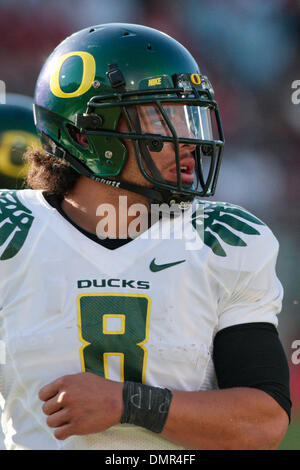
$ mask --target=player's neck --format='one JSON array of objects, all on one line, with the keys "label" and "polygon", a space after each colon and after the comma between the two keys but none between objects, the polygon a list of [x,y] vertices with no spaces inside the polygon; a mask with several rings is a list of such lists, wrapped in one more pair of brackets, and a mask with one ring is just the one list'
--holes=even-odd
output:
[{"label": "player's neck", "polygon": [[69,218],[78,225],[89,232],[103,235],[110,238],[125,238],[130,237],[128,230],[129,225],[137,216],[137,211],[144,228],[148,229],[149,212],[150,206],[147,198],[132,192],[122,190],[105,185],[91,180],[85,177],[81,177],[74,188],[64,198],[62,204],[62,208]]}]

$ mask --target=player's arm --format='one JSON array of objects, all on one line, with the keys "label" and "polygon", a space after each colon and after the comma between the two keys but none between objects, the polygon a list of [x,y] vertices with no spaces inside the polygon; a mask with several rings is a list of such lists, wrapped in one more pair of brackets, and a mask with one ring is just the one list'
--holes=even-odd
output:
[{"label": "player's arm", "polygon": [[286,414],[273,399],[262,391],[248,388],[231,388],[233,389],[198,392],[175,392],[173,398],[167,423],[162,435],[166,438],[183,446],[188,449],[223,450],[266,450],[277,449],[285,435],[288,423],[288,418]]},{"label": "player's arm", "polygon": [[238,325],[221,330],[216,336],[214,344],[214,362],[219,385],[223,389],[203,392],[174,392],[169,414],[163,433],[164,437],[190,448],[219,449],[277,449],[282,440],[288,427],[291,405],[289,394],[289,373],[287,361],[276,329],[273,325],[265,323]]}]

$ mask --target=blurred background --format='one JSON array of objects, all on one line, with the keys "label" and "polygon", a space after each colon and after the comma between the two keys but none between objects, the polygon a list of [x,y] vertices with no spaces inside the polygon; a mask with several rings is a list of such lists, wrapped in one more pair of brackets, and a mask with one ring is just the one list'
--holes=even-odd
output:
[{"label": "blurred background", "polygon": [[116,22],[138,23],[159,29],[172,36],[189,49],[198,61],[201,72],[207,75],[213,84],[220,108],[226,141],[224,156],[215,199],[241,205],[253,212],[270,226],[279,240],[281,248],[278,263],[278,274],[285,290],[285,298],[282,312],[279,318],[279,330],[290,365],[293,406],[293,420],[281,449],[300,449],[300,362],[300,355],[292,345],[300,350],[300,160],[300,105],[292,103],[292,83],[300,78],[300,0],[292,0],[93,0],[0,0],[0,79],[6,83],[6,91],[11,94],[19,93],[32,97],[37,77],[42,65],[54,47],[70,34],[85,27],[103,23]]}]

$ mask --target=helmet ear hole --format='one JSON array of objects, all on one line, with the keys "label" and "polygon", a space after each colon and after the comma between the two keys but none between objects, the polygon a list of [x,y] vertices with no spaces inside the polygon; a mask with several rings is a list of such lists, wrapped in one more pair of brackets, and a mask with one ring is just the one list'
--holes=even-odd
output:
[{"label": "helmet ear hole", "polygon": [[70,124],[67,124],[67,129],[70,136],[74,142],[75,143],[78,145],[79,145],[84,148],[88,148],[88,142],[85,135],[81,133],[79,129],[76,127]]},{"label": "helmet ear hole", "polygon": [[77,133],[76,136],[77,141],[82,147],[87,148],[89,145],[87,139],[85,135],[81,133]]}]

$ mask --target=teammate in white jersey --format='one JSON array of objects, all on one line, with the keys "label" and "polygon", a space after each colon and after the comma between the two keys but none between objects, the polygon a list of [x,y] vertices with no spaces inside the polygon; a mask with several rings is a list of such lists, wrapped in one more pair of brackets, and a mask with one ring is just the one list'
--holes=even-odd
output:
[{"label": "teammate in white jersey", "polygon": [[36,88],[34,112],[44,151],[34,150],[26,154],[31,166],[28,178],[31,189],[16,192],[3,191],[0,198],[1,339],[5,347],[5,359],[1,368],[4,405],[2,421],[6,449],[273,449],[278,447],[287,429],[290,413],[288,365],[277,333],[277,315],[281,310],[282,288],[275,271],[278,243],[271,231],[262,221],[240,207],[201,199],[214,195],[224,141],[221,123],[211,84],[200,72],[194,59],[185,48],[169,36],[148,27],[125,24],[108,24],[88,28],[69,37],[57,47],[42,69]]}]

